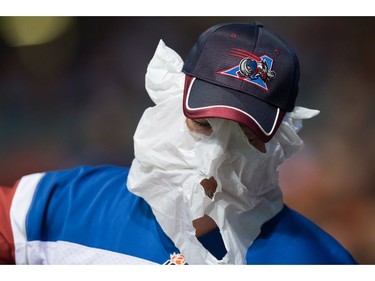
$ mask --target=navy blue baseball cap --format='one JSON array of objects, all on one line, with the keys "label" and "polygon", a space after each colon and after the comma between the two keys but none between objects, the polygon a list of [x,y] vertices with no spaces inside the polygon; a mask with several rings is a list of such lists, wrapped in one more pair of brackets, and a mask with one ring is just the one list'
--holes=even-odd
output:
[{"label": "navy blue baseball cap", "polygon": [[227,23],[213,26],[199,36],[198,40],[189,53],[182,70],[186,75],[183,106],[185,116],[192,119],[205,118],[222,118],[231,120],[249,128],[262,142],[268,142],[276,132],[286,112],[293,111],[298,91],[299,73],[299,65],[296,53],[284,40],[267,30],[261,25],[254,23]]}]

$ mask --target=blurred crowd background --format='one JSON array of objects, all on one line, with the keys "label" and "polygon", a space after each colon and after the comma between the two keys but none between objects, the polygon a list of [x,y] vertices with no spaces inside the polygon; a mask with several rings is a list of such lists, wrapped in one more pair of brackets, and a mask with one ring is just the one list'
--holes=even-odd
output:
[{"label": "blurred crowd background", "polygon": [[287,40],[296,49],[301,65],[300,91],[297,105],[320,110],[320,114],[314,118],[306,121],[300,134],[305,142],[305,148],[285,162],[280,169],[280,183],[287,203],[314,221],[341,242],[361,264],[375,264],[375,192],[374,179],[375,133],[373,120],[375,77],[375,18],[368,17],[210,17],[0,17],[0,184],[9,186],[22,176],[31,173],[51,170],[71,168],[80,165],[92,165],[109,164],[129,166],[133,158],[133,146],[132,137],[143,111],[152,104],[144,88],[144,74],[160,38],[184,59],[200,33],[212,25],[222,22],[239,21],[251,22],[258,21]]}]

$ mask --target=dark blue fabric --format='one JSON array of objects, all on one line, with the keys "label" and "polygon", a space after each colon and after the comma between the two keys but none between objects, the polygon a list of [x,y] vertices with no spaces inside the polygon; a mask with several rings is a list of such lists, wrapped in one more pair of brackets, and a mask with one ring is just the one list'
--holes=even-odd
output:
[{"label": "dark blue fabric", "polygon": [[218,260],[220,260],[224,257],[227,252],[223,241],[220,232],[218,228],[216,228],[216,229],[199,238],[198,239],[202,245],[204,245],[206,249],[210,251]]}]

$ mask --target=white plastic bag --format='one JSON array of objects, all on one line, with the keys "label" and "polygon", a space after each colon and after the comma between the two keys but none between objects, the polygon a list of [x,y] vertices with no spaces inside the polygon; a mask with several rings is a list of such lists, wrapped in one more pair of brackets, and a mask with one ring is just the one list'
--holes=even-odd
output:
[{"label": "white plastic bag", "polygon": [[[157,220],[164,231],[172,240],[184,256],[189,264],[244,264],[247,250],[259,234],[261,225],[278,213],[283,207],[282,195],[278,183],[278,167],[285,159],[300,148],[303,143],[296,133],[302,126],[301,120],[313,116],[317,112],[298,107],[291,113],[287,114],[274,138],[266,146],[267,153],[259,152],[249,144],[244,133],[237,123],[222,119],[208,119],[213,129],[211,136],[198,138],[190,132],[186,125],[182,107],[183,89],[185,76],[181,71],[183,63],[181,58],[161,41],[149,65],[146,76],[146,89],[156,105],[146,110],[141,118],[134,137],[135,155],[128,178],[128,187],[134,193],[144,198],[150,205]],[[218,260],[202,246],[196,237],[192,220],[208,214],[217,224],[228,252],[222,260]],[[200,182],[213,176],[218,184],[212,199],[206,196]]]}]

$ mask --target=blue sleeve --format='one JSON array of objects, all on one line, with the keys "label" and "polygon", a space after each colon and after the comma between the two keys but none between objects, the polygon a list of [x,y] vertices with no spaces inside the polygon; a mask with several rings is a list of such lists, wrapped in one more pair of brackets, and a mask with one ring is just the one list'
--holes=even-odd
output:
[{"label": "blue sleeve", "polygon": [[27,237],[29,241],[65,241],[96,248],[103,249],[138,257],[157,262],[163,262],[169,258],[169,252],[178,252],[171,240],[164,234],[156,220],[149,205],[141,198],[129,192],[126,183],[129,170],[125,168],[110,166],[100,166],[96,167],[80,167],[70,170],[50,172],[43,177],[36,190],[26,221]]},{"label": "blue sleeve", "polygon": [[300,214],[284,206],[283,210],[277,215],[263,226],[261,233],[249,249],[247,255],[247,260],[248,264],[327,264],[356,264],[356,262],[348,251],[331,236],[315,224]]}]

